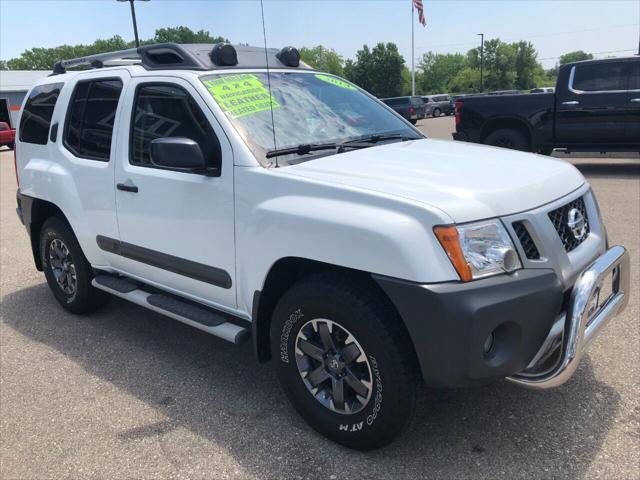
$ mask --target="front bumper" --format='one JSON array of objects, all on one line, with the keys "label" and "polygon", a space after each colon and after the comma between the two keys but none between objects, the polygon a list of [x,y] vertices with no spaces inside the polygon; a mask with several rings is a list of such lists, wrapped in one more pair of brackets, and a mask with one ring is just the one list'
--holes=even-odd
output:
[{"label": "front bumper", "polygon": [[[512,382],[534,388],[550,388],[564,383],[574,372],[585,348],[604,324],[623,309],[627,302],[629,289],[629,258],[624,247],[613,247],[592,263],[580,276],[571,292],[568,307],[562,285],[553,269],[525,269],[513,273],[465,283],[448,283],[423,285],[377,276],[373,277],[390,298],[404,321],[414,346],[425,382],[430,386],[455,387],[475,384],[506,377]],[[612,296],[595,312],[587,312],[590,301],[604,278],[615,271]],[[558,325],[564,309],[569,320]],[[493,338],[491,349],[486,349],[488,337]],[[557,357],[556,364],[550,360]]]},{"label": "front bumper", "polygon": [[[608,250],[581,273],[572,290],[567,312],[557,321],[540,349],[525,371],[510,376],[506,379],[516,384],[535,389],[544,389],[556,387],[566,382],[577,369],[579,362],[587,347],[605,325],[626,307],[630,291],[630,262],[628,252],[621,246],[614,246]],[[611,295],[604,299],[598,299],[604,285],[602,283],[611,278]],[[555,358],[555,362],[547,362],[550,357]]]}]

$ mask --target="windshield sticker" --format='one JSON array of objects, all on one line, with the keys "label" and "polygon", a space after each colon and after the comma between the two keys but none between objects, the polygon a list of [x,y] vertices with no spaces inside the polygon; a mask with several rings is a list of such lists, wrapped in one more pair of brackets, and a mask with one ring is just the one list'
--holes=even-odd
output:
[{"label": "windshield sticker", "polygon": [[269,93],[268,89],[259,81],[255,75],[249,74],[239,74],[221,77],[216,79],[203,81],[207,89],[224,112],[233,118],[238,118],[274,108],[281,107],[278,103]]},{"label": "windshield sticker", "polygon": [[351,90],[358,90],[355,86],[348,83],[335,77],[321,74],[317,74],[314,76],[318,79],[331,84],[340,88]]}]

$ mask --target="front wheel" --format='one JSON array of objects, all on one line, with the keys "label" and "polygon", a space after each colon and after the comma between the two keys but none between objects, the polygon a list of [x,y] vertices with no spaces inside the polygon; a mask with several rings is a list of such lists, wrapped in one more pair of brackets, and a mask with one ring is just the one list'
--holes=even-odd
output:
[{"label": "front wheel", "polygon": [[324,274],[307,278],[292,287],[281,299],[276,307],[271,325],[271,349],[275,362],[275,368],[281,384],[291,403],[311,427],[332,440],[348,447],[360,450],[369,450],[386,445],[398,436],[413,416],[421,384],[420,375],[412,344],[394,309],[381,299],[381,293],[372,291],[374,287],[333,274]]},{"label": "front wheel", "polygon": [[440,117],[441,113],[441,112],[439,108],[435,108],[433,111],[433,117],[437,118]]}]

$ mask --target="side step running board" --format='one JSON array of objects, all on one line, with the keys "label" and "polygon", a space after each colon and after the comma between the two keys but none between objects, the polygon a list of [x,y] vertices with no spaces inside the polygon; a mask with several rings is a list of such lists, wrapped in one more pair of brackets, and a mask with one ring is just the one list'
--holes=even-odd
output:
[{"label": "side step running board", "polygon": [[108,274],[100,274],[93,279],[92,286],[146,308],[187,324],[235,344],[240,344],[249,338],[250,334],[249,329],[241,327],[228,321],[224,315],[204,306],[200,307],[167,294],[145,292],[137,283],[132,280]]}]

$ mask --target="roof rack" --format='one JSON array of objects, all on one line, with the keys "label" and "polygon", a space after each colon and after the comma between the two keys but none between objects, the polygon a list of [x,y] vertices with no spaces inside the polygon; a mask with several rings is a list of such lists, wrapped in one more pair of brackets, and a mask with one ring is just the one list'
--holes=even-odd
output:
[{"label": "roof rack", "polygon": [[227,43],[209,44],[191,44],[161,43],[124,50],[98,54],[72,59],[57,61],[54,66],[52,75],[67,73],[67,69],[87,65],[93,68],[103,68],[108,63],[112,65],[121,61],[125,64],[130,64],[135,61],[148,70],[169,69],[200,70],[210,70],[236,68],[267,68],[267,62],[270,68],[312,69],[299,60],[299,52],[293,47],[286,47],[279,51],[275,49],[267,49],[267,56],[264,48],[245,46],[233,46]]}]

